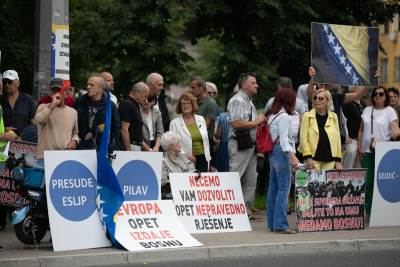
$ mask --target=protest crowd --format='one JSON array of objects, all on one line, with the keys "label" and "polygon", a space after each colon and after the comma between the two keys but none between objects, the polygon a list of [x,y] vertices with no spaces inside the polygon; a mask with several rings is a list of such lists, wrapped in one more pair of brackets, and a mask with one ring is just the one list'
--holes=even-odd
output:
[{"label": "protest crowd", "polygon": [[[239,172],[244,201],[250,220],[258,220],[253,207],[258,179],[268,177],[268,182],[264,189],[267,209],[266,216],[266,229],[274,232],[291,234],[296,232],[289,227],[288,218],[290,190],[293,182],[293,171],[299,168],[323,170],[362,167],[368,169],[366,184],[366,214],[370,215],[374,177],[374,150],[376,141],[394,141],[400,138],[399,119],[399,91],[395,88],[342,87],[334,84],[315,84],[312,80],[317,71],[311,66],[308,71],[310,78],[309,83],[299,85],[297,92],[289,77],[281,77],[277,80],[275,96],[268,101],[264,111],[258,112],[252,100],[259,90],[256,73],[243,73],[239,77],[226,108],[217,106],[218,90],[216,85],[197,76],[191,77],[190,90],[179,97],[175,107],[176,118],[170,118],[172,112],[167,106],[163,75],[153,72],[131,87],[125,99],[119,99],[113,94],[114,84],[112,73],[104,72],[88,77],[85,95],[77,96],[72,87],[59,78],[49,80],[49,95],[37,100],[22,90],[18,73],[14,70],[5,70],[0,80],[0,145],[3,149],[9,141],[21,140],[38,144],[37,165],[43,167],[43,154],[45,150],[79,150],[98,149],[105,126],[105,93],[110,91],[112,108],[109,153],[117,150],[134,151],[163,152],[161,188],[163,199],[172,199],[168,173],[183,172]],[[256,140],[256,129],[264,123],[268,126],[274,149],[269,153],[257,153],[256,144],[263,140]],[[359,188],[346,188],[338,184],[334,187],[334,194],[345,194],[350,190],[358,193]],[[0,228],[4,229],[6,222],[6,209],[1,207]],[[323,191],[327,194],[329,188],[319,189],[310,183],[316,195]],[[2,169],[4,169],[6,158],[1,156]],[[375,74],[379,79],[379,69]]]}]

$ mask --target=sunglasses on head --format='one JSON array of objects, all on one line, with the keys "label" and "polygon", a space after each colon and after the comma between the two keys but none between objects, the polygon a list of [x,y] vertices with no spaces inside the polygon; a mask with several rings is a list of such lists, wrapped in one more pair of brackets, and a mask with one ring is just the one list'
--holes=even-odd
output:
[{"label": "sunglasses on head", "polygon": [[2,82],[3,80],[3,84],[12,84],[13,81],[9,79],[3,79]]},{"label": "sunglasses on head", "polygon": [[316,100],[321,101],[325,99],[326,98],[319,96],[321,97],[315,96],[313,98],[314,101],[318,101]]},{"label": "sunglasses on head", "polygon": [[382,97],[386,94],[383,92],[376,92],[375,91],[374,96],[378,96]]}]

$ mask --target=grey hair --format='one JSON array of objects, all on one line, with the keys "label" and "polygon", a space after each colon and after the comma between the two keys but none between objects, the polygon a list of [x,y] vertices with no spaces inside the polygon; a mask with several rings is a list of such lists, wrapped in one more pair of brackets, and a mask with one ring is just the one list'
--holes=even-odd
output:
[{"label": "grey hair", "polygon": [[245,83],[250,77],[254,77],[256,80],[257,76],[256,73],[252,72],[246,72],[248,73],[244,73],[240,74],[237,84],[240,90],[241,89],[242,89]]},{"label": "grey hair", "polygon": [[203,78],[197,75],[195,75],[191,77],[191,82],[193,82],[193,80],[196,84],[198,86],[204,89],[205,91],[206,89],[206,83]]},{"label": "grey hair", "polygon": [[178,144],[182,143],[181,142],[181,137],[176,133],[171,131],[167,131],[161,136],[161,140],[160,143],[164,151],[168,151],[169,150],[171,145]]},{"label": "grey hair", "polygon": [[138,93],[142,93],[147,90],[148,90],[148,86],[143,82],[139,82],[135,83],[132,87],[132,88],[130,92],[133,93],[137,92]]},{"label": "grey hair", "polygon": [[146,83],[147,85],[151,85],[149,84],[152,83],[156,78],[163,79],[163,76],[161,74],[154,72],[152,73],[150,73],[146,78],[145,84]]},{"label": "grey hair", "polygon": [[106,86],[104,78],[99,74],[91,74],[89,78],[95,77],[96,78],[100,78],[98,79],[99,81],[99,85],[104,91]]}]

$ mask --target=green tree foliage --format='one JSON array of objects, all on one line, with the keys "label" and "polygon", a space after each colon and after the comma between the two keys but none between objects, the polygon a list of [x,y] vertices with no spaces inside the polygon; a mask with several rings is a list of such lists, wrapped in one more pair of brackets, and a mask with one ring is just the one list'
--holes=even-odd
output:
[{"label": "green tree foliage", "polygon": [[400,12],[400,1],[359,0],[354,1],[340,0],[331,1],[327,0],[258,0],[238,1],[216,0],[212,1],[200,0],[193,3],[195,17],[187,25],[187,35],[194,42],[200,37],[208,36],[212,39],[218,40],[223,47],[214,73],[210,75],[212,80],[219,85],[220,90],[231,91],[239,74],[246,71],[257,71],[261,92],[261,97],[257,97],[258,103],[265,103],[266,96],[274,93],[275,87],[273,83],[278,76],[290,76],[297,85],[308,81],[307,70],[310,63],[310,22],[324,22],[340,24],[361,25],[370,25],[374,22],[382,23],[392,20],[394,12]]},{"label": "green tree foliage", "polygon": [[133,83],[145,79],[147,74],[155,71],[164,75],[167,83],[176,82],[185,75],[184,63],[191,59],[183,50],[183,46],[168,29],[181,13],[176,11],[177,6],[175,1],[162,0],[136,1],[98,0],[86,1],[75,0],[70,2],[71,67],[73,83],[83,86],[90,72],[108,70],[113,74],[116,81],[116,88],[126,93]]},{"label": "green tree foliage", "polygon": [[8,0],[0,0],[0,40],[1,60],[0,71],[3,72],[8,69],[15,69],[19,75],[21,83],[20,87],[23,91],[31,93],[32,89],[33,79],[34,53],[34,17],[35,1],[29,0],[12,1]]}]

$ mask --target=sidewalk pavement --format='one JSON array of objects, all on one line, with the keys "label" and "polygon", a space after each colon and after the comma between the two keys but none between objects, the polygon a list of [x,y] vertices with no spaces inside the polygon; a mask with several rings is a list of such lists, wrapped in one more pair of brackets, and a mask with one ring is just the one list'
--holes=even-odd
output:
[{"label": "sidewalk pavement", "polygon": [[[193,236],[205,245],[197,248],[168,249],[160,251],[130,252],[113,248],[105,248],[58,252],[53,252],[49,233],[39,246],[40,250],[35,250],[32,246],[28,248],[18,241],[13,231],[12,226],[8,225],[6,230],[0,233],[0,244],[5,248],[0,253],[0,266],[9,267],[18,266],[102,266],[130,264],[187,260],[208,260],[238,257],[247,257],[267,255],[312,254],[335,252],[343,252],[358,253],[371,250],[400,250],[400,227],[367,228],[363,230],[327,232],[303,233],[289,235],[272,233],[266,230],[263,222],[252,222],[252,232],[246,232],[215,234],[197,234]],[[290,215],[290,224],[294,229],[295,223],[295,215]],[[264,217],[264,214],[258,214],[259,217]]]}]

